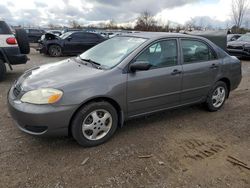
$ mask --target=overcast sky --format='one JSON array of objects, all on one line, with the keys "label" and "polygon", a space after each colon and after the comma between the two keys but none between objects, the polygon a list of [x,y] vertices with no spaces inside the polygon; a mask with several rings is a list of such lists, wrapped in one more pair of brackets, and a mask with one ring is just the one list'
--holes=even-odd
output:
[{"label": "overcast sky", "polygon": [[199,21],[207,24],[225,26],[229,24],[231,12],[231,0],[128,0],[124,1],[120,0],[0,0],[0,17],[7,21],[10,24],[15,25],[19,24],[24,25],[41,25],[45,26],[50,23],[61,25],[68,25],[70,20],[75,20],[82,24],[90,24],[113,19],[118,23],[133,22],[143,10],[147,10],[151,12],[159,22],[165,23],[169,20],[176,23],[183,24],[191,18],[203,18]]}]

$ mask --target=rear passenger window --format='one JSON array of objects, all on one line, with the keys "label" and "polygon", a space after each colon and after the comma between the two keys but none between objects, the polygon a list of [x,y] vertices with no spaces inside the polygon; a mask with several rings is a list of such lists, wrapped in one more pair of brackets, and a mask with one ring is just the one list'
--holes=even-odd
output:
[{"label": "rear passenger window", "polygon": [[86,39],[86,41],[91,42],[98,40],[97,36],[95,34],[89,33],[85,33],[84,35]]},{"label": "rear passenger window", "polygon": [[196,40],[182,40],[181,45],[182,43],[182,48],[184,64],[207,61],[213,60],[217,58],[215,53],[204,43]]},{"label": "rear passenger window", "polygon": [[12,34],[12,33],[9,27],[4,21],[0,21],[0,34]]}]

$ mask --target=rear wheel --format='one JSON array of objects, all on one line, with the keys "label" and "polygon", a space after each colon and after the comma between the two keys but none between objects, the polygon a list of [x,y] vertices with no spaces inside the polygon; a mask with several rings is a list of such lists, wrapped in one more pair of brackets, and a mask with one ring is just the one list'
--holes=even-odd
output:
[{"label": "rear wheel", "polygon": [[62,55],[62,50],[60,46],[58,45],[53,45],[49,46],[48,52],[50,56],[54,57],[58,57]]},{"label": "rear wheel", "polygon": [[5,78],[6,72],[6,67],[3,61],[0,59],[0,81],[1,81]]},{"label": "rear wheel", "polygon": [[228,89],[226,83],[222,82],[223,81],[218,81],[211,90],[208,96],[206,103],[206,105],[209,111],[214,112],[214,111],[218,111],[224,104],[228,95]]},{"label": "rear wheel", "polygon": [[81,108],[75,116],[72,123],[71,130],[73,136],[76,141],[81,145],[86,147],[90,147],[99,145],[105,142],[111,138],[116,130],[118,125],[118,116],[116,110],[110,103],[104,101],[102,102],[94,102],[87,105]]}]

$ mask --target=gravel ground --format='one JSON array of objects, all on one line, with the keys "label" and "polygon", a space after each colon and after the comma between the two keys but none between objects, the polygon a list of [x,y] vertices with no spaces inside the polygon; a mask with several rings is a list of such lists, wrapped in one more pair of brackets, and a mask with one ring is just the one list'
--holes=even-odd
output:
[{"label": "gravel ground", "polygon": [[106,144],[93,148],[82,148],[71,138],[41,138],[33,137],[21,132],[15,127],[7,109],[6,96],[11,83],[24,71],[33,66],[56,61],[68,57],[56,58],[45,57],[32,50],[30,56],[31,60],[25,65],[15,66],[13,71],[8,73],[6,80],[0,83],[0,187],[53,187],[57,188],[68,187],[198,187],[216,187],[220,188],[229,187],[250,187],[250,170],[241,166],[232,164],[230,156],[236,158],[250,166],[250,62],[242,61],[243,77],[241,85],[236,91],[232,92],[230,97],[221,111],[214,113],[207,112],[200,105],[161,113],[127,122],[123,128],[118,130],[114,137]]}]

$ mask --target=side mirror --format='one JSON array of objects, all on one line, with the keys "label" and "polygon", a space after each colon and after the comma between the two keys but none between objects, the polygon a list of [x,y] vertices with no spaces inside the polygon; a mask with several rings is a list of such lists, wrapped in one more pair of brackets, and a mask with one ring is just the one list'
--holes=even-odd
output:
[{"label": "side mirror", "polygon": [[68,37],[67,39],[69,42],[72,38],[73,37]]},{"label": "side mirror", "polygon": [[132,63],[129,68],[131,72],[142,71],[144,71],[149,70],[152,65],[150,64],[146,61],[137,61],[133,63]]}]

